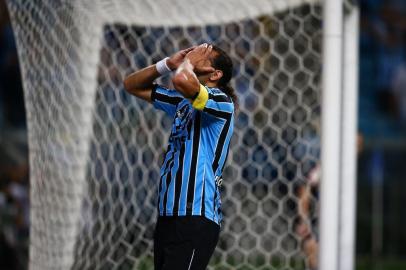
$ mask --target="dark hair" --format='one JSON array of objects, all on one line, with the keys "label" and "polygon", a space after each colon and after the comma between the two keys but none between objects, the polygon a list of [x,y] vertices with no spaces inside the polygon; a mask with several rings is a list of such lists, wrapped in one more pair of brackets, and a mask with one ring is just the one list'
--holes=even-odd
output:
[{"label": "dark hair", "polygon": [[238,99],[237,95],[235,91],[230,85],[230,81],[232,77],[233,68],[233,64],[231,59],[229,55],[223,50],[217,46],[213,45],[213,49],[217,54],[213,60],[212,59],[212,64],[214,68],[222,71],[223,75],[218,82],[217,86],[220,89],[231,98],[234,104],[236,111],[238,108]]}]

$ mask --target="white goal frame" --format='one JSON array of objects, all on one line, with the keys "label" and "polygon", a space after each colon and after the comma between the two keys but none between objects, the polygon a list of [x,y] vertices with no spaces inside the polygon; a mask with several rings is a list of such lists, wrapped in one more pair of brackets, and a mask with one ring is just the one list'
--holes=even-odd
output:
[{"label": "white goal frame", "polygon": [[322,130],[321,155],[322,181],[321,185],[320,218],[320,226],[319,269],[344,270],[354,269],[355,243],[356,179],[356,154],[358,82],[358,33],[359,13],[358,6],[351,9],[348,14],[344,16],[343,0],[326,0],[324,5],[323,54],[323,64],[324,70],[322,74],[323,81],[322,88],[322,118],[321,122]]}]

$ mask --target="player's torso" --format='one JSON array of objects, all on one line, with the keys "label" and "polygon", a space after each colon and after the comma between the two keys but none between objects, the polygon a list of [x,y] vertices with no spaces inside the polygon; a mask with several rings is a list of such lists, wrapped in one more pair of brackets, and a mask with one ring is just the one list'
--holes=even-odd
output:
[{"label": "player's torso", "polygon": [[188,100],[182,100],[176,107],[169,139],[168,149],[163,163],[161,169],[161,178],[159,190],[159,209],[160,215],[203,215],[217,223],[221,220],[219,187],[216,181],[220,176],[229,146],[229,137],[224,135],[232,134],[233,125],[232,114],[230,119],[225,119],[214,116],[206,112],[194,109]]}]

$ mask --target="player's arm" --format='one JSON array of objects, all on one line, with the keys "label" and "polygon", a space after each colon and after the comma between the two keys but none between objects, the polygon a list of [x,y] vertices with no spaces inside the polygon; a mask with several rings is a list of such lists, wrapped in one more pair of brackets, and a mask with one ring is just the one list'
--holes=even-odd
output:
[{"label": "player's arm", "polygon": [[215,71],[210,65],[209,57],[212,50],[212,46],[207,44],[202,44],[186,55],[185,59],[182,63],[177,69],[175,74],[172,78],[173,84],[176,90],[186,98],[190,99],[192,101],[197,97],[200,91],[200,83],[194,71],[198,63],[206,62],[207,66],[200,65],[198,68],[200,73],[209,73]]},{"label": "player's arm", "polygon": [[184,59],[187,53],[194,49],[193,47],[187,49],[179,51],[173,55],[169,58],[162,60],[156,64],[149,66],[133,73],[126,77],[124,81],[124,87],[126,91],[133,95],[146,101],[151,102],[151,95],[155,80],[165,73],[177,69]]},{"label": "player's arm", "polygon": [[126,77],[124,81],[124,87],[126,91],[133,95],[146,101],[151,102],[151,94],[153,86],[153,82],[162,75],[157,71],[156,64],[149,66],[133,73]]}]

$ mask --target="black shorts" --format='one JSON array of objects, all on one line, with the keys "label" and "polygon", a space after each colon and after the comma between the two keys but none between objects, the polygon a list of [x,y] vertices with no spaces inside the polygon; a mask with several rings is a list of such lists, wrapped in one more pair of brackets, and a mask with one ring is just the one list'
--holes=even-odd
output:
[{"label": "black shorts", "polygon": [[205,270],[217,244],[220,230],[220,226],[214,222],[204,217],[198,216],[184,216],[180,217],[159,217],[157,223],[154,235],[154,260],[155,270]]}]

